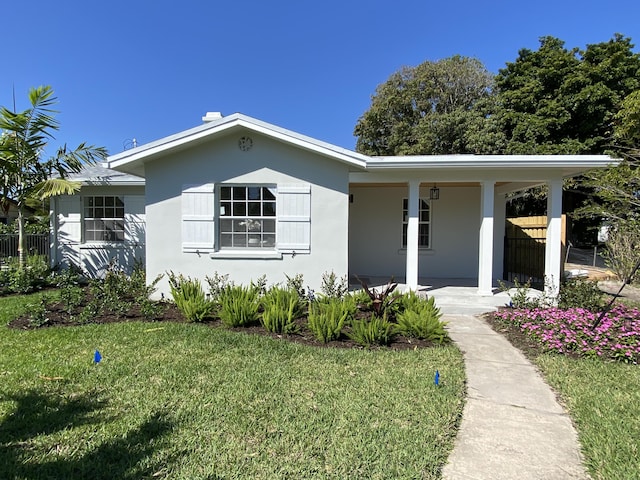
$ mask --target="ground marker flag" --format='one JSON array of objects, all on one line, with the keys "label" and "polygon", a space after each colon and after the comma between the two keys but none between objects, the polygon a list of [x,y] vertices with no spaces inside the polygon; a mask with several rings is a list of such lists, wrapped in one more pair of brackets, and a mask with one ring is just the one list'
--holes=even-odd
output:
[{"label": "ground marker flag", "polygon": [[95,350],[94,357],[94,363],[99,363],[101,361],[102,357],[99,351],[97,350]]},{"label": "ground marker flag", "polygon": [[440,375],[438,370],[436,370],[434,381],[435,386],[439,386],[439,383]]}]

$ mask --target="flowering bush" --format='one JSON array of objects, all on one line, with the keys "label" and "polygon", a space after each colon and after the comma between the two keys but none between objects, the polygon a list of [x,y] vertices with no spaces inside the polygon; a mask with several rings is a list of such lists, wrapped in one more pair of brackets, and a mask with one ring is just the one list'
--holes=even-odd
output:
[{"label": "flowering bush", "polygon": [[496,319],[515,324],[524,332],[539,342],[549,351],[560,353],[573,353],[583,356],[589,356],[612,359],[636,364],[640,359],[640,310],[620,305],[610,310],[595,329],[591,329],[600,314],[581,308],[562,309],[558,308],[506,309],[495,314]]}]

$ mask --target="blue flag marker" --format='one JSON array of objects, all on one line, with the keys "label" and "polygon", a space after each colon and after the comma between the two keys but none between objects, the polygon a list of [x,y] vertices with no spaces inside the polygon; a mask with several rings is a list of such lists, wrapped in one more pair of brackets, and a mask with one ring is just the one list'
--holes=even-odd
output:
[{"label": "blue flag marker", "polygon": [[434,381],[435,386],[439,386],[439,381],[440,375],[438,370],[436,370]]},{"label": "blue flag marker", "polygon": [[97,350],[95,350],[94,357],[94,363],[99,363],[101,361],[102,357],[99,351]]}]

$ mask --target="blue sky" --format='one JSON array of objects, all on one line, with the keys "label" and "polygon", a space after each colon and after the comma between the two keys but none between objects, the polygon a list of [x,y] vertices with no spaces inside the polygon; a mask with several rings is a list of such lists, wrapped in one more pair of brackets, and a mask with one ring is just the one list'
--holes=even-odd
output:
[{"label": "blue sky", "polygon": [[121,151],[126,141],[136,137],[139,145],[197,125],[206,111],[239,112],[347,148],[354,148],[353,129],[359,117],[367,110],[376,87],[401,67],[458,54],[478,58],[494,73],[516,59],[520,48],[538,49],[538,37],[552,35],[564,40],[567,47],[580,47],[609,40],[617,31],[640,45],[640,2],[636,0],[539,0],[535,2],[504,1],[326,0],[321,2],[300,0],[244,0],[122,1],[97,2],[69,0],[61,2],[8,0],[2,9],[3,67],[0,76],[0,105],[12,107],[12,90],[15,86],[18,111],[27,107],[27,90],[34,85],[51,84],[60,100],[58,118],[62,126],[51,146],[65,142],[73,148],[82,141],[106,147],[112,155]]}]

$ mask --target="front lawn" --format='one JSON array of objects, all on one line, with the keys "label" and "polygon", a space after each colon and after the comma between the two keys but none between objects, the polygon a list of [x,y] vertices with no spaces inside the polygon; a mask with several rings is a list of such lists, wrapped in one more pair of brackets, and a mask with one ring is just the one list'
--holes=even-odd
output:
[{"label": "front lawn", "polygon": [[[461,352],[453,345],[398,351],[311,347],[262,336],[243,334],[191,323],[133,322],[22,331],[4,327],[35,298],[20,296],[0,298],[0,478],[173,478],[438,478],[452,446],[464,400],[464,373]],[[441,386],[435,387],[433,379],[436,369],[440,371]],[[102,362],[93,364],[94,350],[101,352]]]}]

